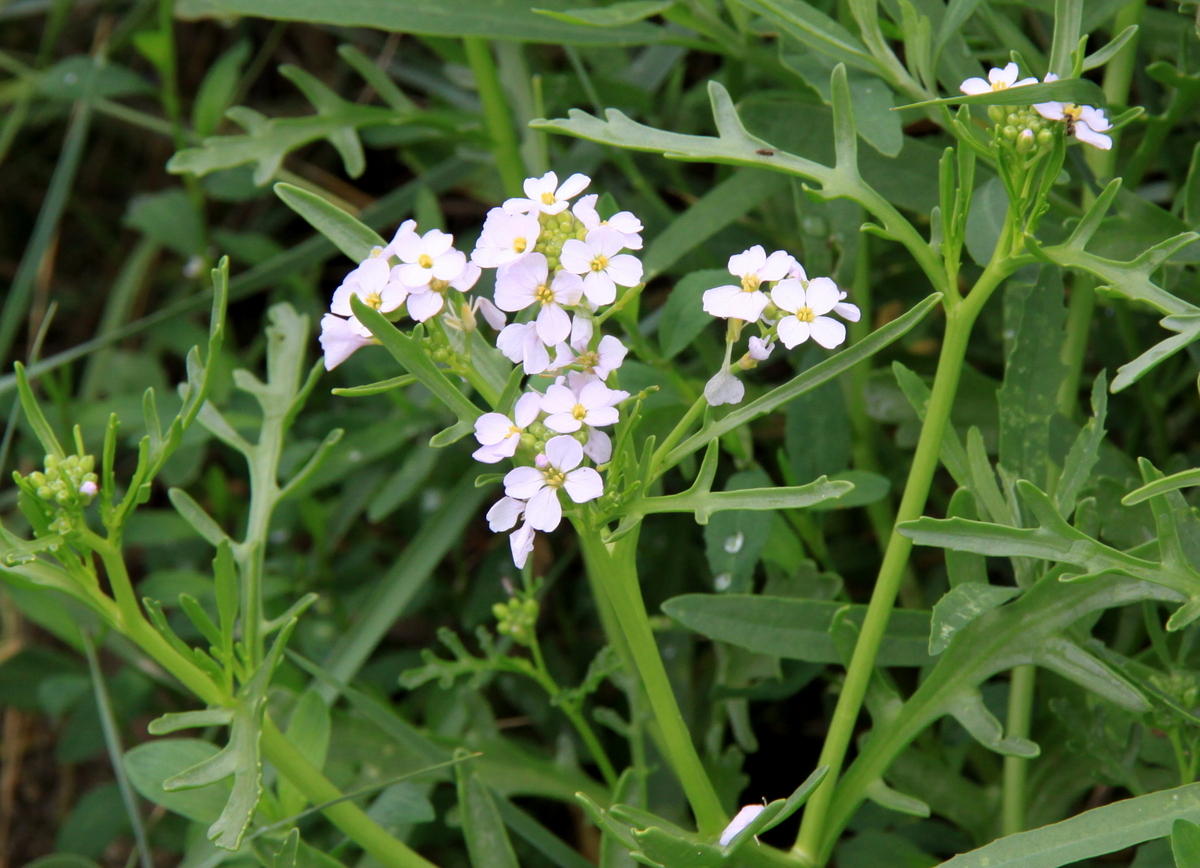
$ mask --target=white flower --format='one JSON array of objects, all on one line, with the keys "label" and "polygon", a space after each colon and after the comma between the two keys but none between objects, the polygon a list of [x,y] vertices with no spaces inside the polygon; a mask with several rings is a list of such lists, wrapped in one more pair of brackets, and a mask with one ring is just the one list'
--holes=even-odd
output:
[{"label": "white flower", "polygon": [[522,364],[526,374],[537,374],[546,371],[550,366],[550,357],[546,347],[538,335],[536,322],[528,323],[515,323],[505,326],[497,337],[496,347],[512,362]]},{"label": "white flower", "polygon": [[583,459],[583,448],[572,436],[560,435],[550,439],[537,467],[518,467],[509,472],[504,479],[506,496],[526,502],[526,521],[533,529],[549,532],[558,527],[562,517],[562,510],[558,495],[559,488],[563,488],[574,503],[584,503],[601,496],[603,492],[603,484],[599,473],[593,468],[579,466]]},{"label": "white flower", "polygon": [[640,250],[643,244],[640,234],[644,228],[641,222],[632,212],[622,211],[615,214],[607,220],[601,219],[595,207],[599,194],[591,194],[581,198],[572,208],[572,213],[589,231],[603,227],[611,228],[622,236],[625,249]]},{"label": "white flower", "polygon": [[619,253],[624,247],[624,237],[614,229],[600,228],[587,233],[585,240],[569,239],[564,242],[560,257],[563,269],[576,274],[583,276],[583,291],[590,302],[596,305],[612,304],[616,296],[616,286],[633,287],[642,280],[643,264],[633,255]]},{"label": "white flower", "polygon": [[408,315],[418,322],[424,322],[442,310],[444,303],[444,292],[451,287],[463,292],[470,290],[478,280],[482,270],[474,263],[469,263],[464,261],[464,266],[458,276],[449,280],[434,278],[426,285],[412,289],[408,298]]},{"label": "white flower", "polygon": [[495,299],[497,307],[505,311],[516,312],[535,304],[539,305],[536,323],[538,335],[545,345],[554,345],[566,339],[571,330],[571,318],[562,306],[574,306],[581,300],[583,291],[582,280],[576,275],[560,269],[550,281],[546,257],[540,253],[534,253],[518,262],[501,268],[497,273]]},{"label": "white flower", "polygon": [[759,288],[763,283],[782,280],[796,263],[793,257],[783,251],[775,251],[768,258],[762,246],[756,245],[742,253],[729,257],[728,268],[730,273],[741,278],[741,286],[726,285],[707,290],[703,295],[703,308],[705,312],[721,318],[736,318],[751,322],[757,321],[769,302],[767,295]]},{"label": "white flower", "polygon": [[514,565],[519,569],[523,569],[529,555],[533,552],[535,535],[534,528],[527,522],[510,536],[510,544]]},{"label": "white flower", "polygon": [[1013,87],[1023,86],[1037,83],[1037,79],[1032,77],[1018,80],[1019,71],[1016,62],[1010,62],[1003,69],[993,68],[989,71],[987,81],[979,77],[973,77],[966,80],[961,84],[960,89],[964,94],[973,95],[1003,90]]},{"label": "white flower", "polygon": [[726,847],[744,829],[765,809],[765,805],[749,805],[742,807],[724,830],[719,839],[719,846]]},{"label": "white flower", "polygon": [[706,383],[704,394],[709,406],[718,406],[724,404],[735,404],[740,403],[744,396],[744,385],[730,371],[727,367],[724,367]]},{"label": "white flower", "polygon": [[764,361],[768,359],[773,351],[775,344],[759,337],[751,336],[749,339],[749,347],[748,354],[750,358],[756,361]]},{"label": "white flower", "polygon": [[585,385],[578,394],[565,385],[554,384],[549,387],[541,401],[541,409],[549,414],[544,423],[548,428],[561,434],[574,433],[586,425],[595,427],[615,424],[619,419],[619,411],[614,405],[628,396],[628,393],[611,390],[600,381],[596,380]]},{"label": "white flower", "polygon": [[461,276],[466,266],[466,258],[463,253],[453,248],[453,236],[436,229],[431,229],[422,236],[415,231],[415,224],[409,227],[409,220],[397,232],[388,248],[403,261],[395,270],[396,277],[411,289],[426,286],[434,279],[449,282]]},{"label": "white flower", "polygon": [[529,178],[524,181],[523,188],[527,198],[510,198],[503,203],[503,209],[511,214],[538,212],[553,215],[560,213],[569,207],[569,200],[584,190],[590,184],[590,177],[577,173],[570,176],[559,186],[556,172],[550,171],[540,178]]},{"label": "white flower", "polygon": [[846,329],[842,323],[822,315],[832,311],[842,296],[834,282],[825,276],[808,281],[807,288],[798,279],[790,278],[779,282],[772,291],[771,298],[776,306],[793,315],[784,317],[777,323],[777,331],[780,339],[789,350],[811,337],[821,346],[831,349],[845,341]]},{"label": "white flower", "polygon": [[391,269],[381,251],[379,256],[372,255],[346,275],[342,283],[335,291],[330,308],[332,313],[345,317],[352,317],[350,298],[355,295],[365,304],[384,313],[390,312],[400,307],[405,301],[410,289],[393,278]]},{"label": "white flower", "polygon": [[524,501],[505,496],[495,503],[488,511],[486,515],[490,530],[496,533],[506,531],[514,527],[524,513],[526,506]]},{"label": "white flower", "polygon": [[573,320],[569,345],[561,342],[557,347],[553,367],[560,368],[573,364],[581,366],[585,372],[593,374],[600,379],[606,379],[611,372],[621,366],[628,350],[616,336],[606,335],[601,338],[596,350],[588,350],[594,331],[593,321],[585,317],[577,315]]},{"label": "white flower", "polygon": [[370,331],[355,318],[346,319],[328,313],[323,316],[321,323],[321,333],[319,339],[324,355],[325,370],[332,370],[360,348],[376,342]]},{"label": "white flower", "polygon": [[493,268],[516,261],[533,252],[541,231],[540,223],[535,215],[510,214],[499,208],[493,208],[489,212],[482,229],[480,237],[471,256],[473,262],[485,268]]},{"label": "white flower", "polygon": [[502,413],[494,412],[483,414],[475,422],[475,437],[482,446],[472,454],[475,459],[484,463],[494,464],[505,458],[513,457],[520,443],[522,433],[538,416],[542,396],[535,392],[527,392],[515,404],[512,419]]}]

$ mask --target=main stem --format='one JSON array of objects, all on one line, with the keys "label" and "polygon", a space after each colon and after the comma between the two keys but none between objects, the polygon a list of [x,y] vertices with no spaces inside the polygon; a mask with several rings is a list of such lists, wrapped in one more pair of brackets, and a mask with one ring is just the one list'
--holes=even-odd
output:
[{"label": "main stem", "polygon": [[[1026,829],[1028,759],[1008,755],[1004,759],[1004,772],[1002,814],[1002,836],[1013,835]],[[1012,672],[1008,705],[1006,734],[1008,738],[1028,738],[1030,731],[1036,673],[1035,665],[1022,665],[1014,668]]]},{"label": "main stem", "polygon": [[[834,792],[876,662],[876,658],[904,576],[913,542],[893,529],[823,748],[817,764],[830,766],[829,773],[808,802],[794,853],[812,866],[824,863],[828,839],[840,830],[828,829],[826,822]],[[988,296],[1008,274],[1007,260],[1000,252],[1008,241],[1002,237],[995,256],[968,297],[947,311],[947,324],[929,404],[903,496],[897,512],[896,524],[917,519],[922,514],[939,460],[942,441],[956,393],[972,327]]]},{"label": "main stem", "polygon": [[637,533],[632,533],[615,543],[605,545],[596,529],[579,527],[579,536],[588,571],[593,574],[594,584],[601,587],[643,684],[659,731],[660,743],[690,803],[700,832],[707,835],[717,835],[728,821],[716,793],[700,759],[678,705],[651,628],[641,594],[636,567]]}]

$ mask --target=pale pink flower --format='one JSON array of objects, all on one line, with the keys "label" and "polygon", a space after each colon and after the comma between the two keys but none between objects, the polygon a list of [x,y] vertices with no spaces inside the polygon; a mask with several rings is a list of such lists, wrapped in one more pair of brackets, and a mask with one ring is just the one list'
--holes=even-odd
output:
[{"label": "pale pink flower", "polygon": [[846,340],[846,328],[841,322],[823,315],[833,310],[841,296],[836,284],[830,278],[820,277],[807,282],[807,288],[797,279],[789,278],[779,282],[772,291],[771,298],[776,306],[792,315],[781,318],[776,327],[780,339],[789,350],[811,337],[822,346],[831,350]]},{"label": "pale pink flower", "polygon": [[558,527],[562,517],[562,508],[557,494],[561,487],[575,503],[584,503],[603,495],[603,482],[598,472],[592,468],[579,466],[584,458],[582,446],[573,437],[562,435],[551,438],[547,443],[541,467],[518,467],[509,472],[504,479],[506,496],[526,502],[526,522],[533,529],[548,532]]},{"label": "pale pink flower", "polygon": [[643,265],[634,255],[619,253],[624,247],[624,238],[614,229],[601,228],[588,232],[585,240],[569,239],[564,242],[560,257],[563,269],[583,277],[583,291],[589,301],[595,305],[611,304],[615,299],[617,286],[630,287],[636,286],[642,279]]},{"label": "pale pink flower", "polygon": [[501,268],[497,273],[495,299],[497,307],[504,311],[515,312],[536,304],[540,307],[535,321],[539,337],[545,345],[554,345],[564,340],[571,331],[571,318],[563,307],[578,305],[583,293],[583,283],[577,275],[560,269],[550,281],[546,257],[540,253],[534,253],[519,262]]},{"label": "pale pink flower", "polygon": [[775,251],[768,258],[762,246],[756,245],[741,253],[729,258],[728,267],[729,273],[741,278],[741,286],[723,285],[706,291],[703,295],[703,310],[720,318],[735,318],[750,322],[757,321],[769,302],[768,296],[761,288],[762,284],[783,279],[796,263],[791,255],[783,251]]},{"label": "pale pink flower", "polygon": [[505,458],[513,457],[520,443],[521,436],[526,428],[535,421],[539,413],[541,397],[537,392],[527,392],[515,404],[512,418],[497,412],[482,414],[475,422],[475,437],[482,446],[472,454],[475,459],[484,463],[494,464]]},{"label": "pale pink flower", "polygon": [[572,213],[589,231],[605,227],[618,232],[622,237],[625,249],[640,250],[643,244],[640,234],[644,228],[641,222],[631,211],[620,211],[606,220],[600,218],[595,206],[598,199],[598,194],[590,194],[579,199],[572,208]]},{"label": "pale pink flower", "polygon": [[372,333],[355,318],[346,319],[327,312],[321,320],[321,333],[319,339],[324,355],[325,370],[332,370],[343,362],[358,349],[376,343]]}]

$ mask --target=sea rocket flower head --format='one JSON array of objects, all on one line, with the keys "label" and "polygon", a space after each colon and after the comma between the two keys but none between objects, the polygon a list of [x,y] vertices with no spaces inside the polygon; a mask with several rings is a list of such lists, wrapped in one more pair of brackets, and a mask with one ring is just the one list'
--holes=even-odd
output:
[{"label": "sea rocket flower head", "polygon": [[545,345],[555,345],[566,339],[571,330],[571,319],[563,307],[578,305],[583,293],[583,283],[577,275],[566,271],[558,271],[550,281],[547,259],[542,253],[534,253],[518,262],[501,268],[497,275],[495,298],[496,304],[502,311],[517,312],[537,303],[539,308],[535,323],[539,338]]},{"label": "sea rocket flower head", "polygon": [[993,68],[989,71],[987,81],[979,77],[972,77],[963,82],[959,89],[965,94],[973,95],[1004,90],[1013,87],[1023,86],[1037,83],[1037,79],[1032,77],[1018,80],[1019,71],[1016,62],[1010,62],[1003,68]]},{"label": "sea rocket flower head", "polygon": [[760,288],[762,284],[783,279],[795,263],[795,258],[783,251],[775,251],[768,258],[762,245],[756,245],[742,253],[729,257],[728,271],[741,279],[741,286],[725,285],[707,290],[703,296],[703,308],[705,312],[721,318],[735,318],[750,322],[757,321],[769,302],[768,296]]},{"label": "sea rocket flower head", "polygon": [[594,331],[592,320],[582,316],[577,316],[573,319],[569,344],[561,343],[556,347],[556,354],[553,364],[553,368],[561,368],[572,364],[581,366],[584,371],[602,380],[606,379],[610,373],[620,367],[628,351],[622,342],[614,336],[608,335],[603,336],[595,350],[588,350]]},{"label": "sea rocket flower head", "polygon": [[640,234],[644,228],[641,222],[631,211],[621,211],[606,220],[601,219],[595,207],[599,194],[590,194],[579,199],[572,208],[573,215],[590,231],[604,227],[618,232],[622,237],[625,249],[642,250],[643,243]]},{"label": "sea rocket flower head", "polygon": [[505,458],[513,457],[520,443],[521,436],[525,429],[536,420],[540,410],[541,396],[535,392],[530,392],[521,396],[515,404],[512,419],[502,413],[494,412],[481,415],[475,422],[475,436],[482,447],[473,453],[473,457],[480,462],[494,464]]},{"label": "sea rocket flower head", "polygon": [[445,299],[445,293],[448,288],[453,288],[463,292],[469,291],[476,283],[481,273],[479,266],[474,263],[466,262],[464,258],[462,263],[463,267],[458,275],[450,279],[432,278],[427,285],[412,289],[408,298],[408,313],[415,321],[424,322],[442,310]]},{"label": "sea rocket flower head", "polygon": [[834,282],[825,276],[809,280],[806,287],[799,279],[789,278],[779,282],[771,292],[771,299],[777,307],[791,314],[782,318],[776,327],[780,339],[789,350],[811,337],[822,346],[830,350],[845,341],[846,329],[842,323],[823,315],[833,310],[841,298],[841,294]]},{"label": "sea rocket flower head", "polygon": [[380,248],[380,255],[372,255],[347,274],[342,283],[335,291],[331,304],[332,313],[345,317],[353,316],[350,302],[351,296],[356,296],[365,304],[383,313],[387,313],[397,309],[404,303],[409,292],[409,288],[394,278],[386,257]]},{"label": "sea rocket flower head", "polygon": [[466,256],[453,248],[453,236],[436,229],[431,229],[423,235],[418,235],[413,221],[406,221],[397,232],[389,246],[392,253],[400,258],[403,263],[396,268],[396,278],[412,289],[425,286],[435,279],[449,282],[459,277],[466,266]]},{"label": "sea rocket flower head", "polygon": [[558,384],[549,386],[541,402],[541,409],[549,414],[544,424],[552,430],[561,434],[574,433],[585,425],[597,427],[615,424],[619,419],[619,412],[615,404],[628,397],[628,393],[610,389],[601,381],[595,380],[586,384],[577,395],[570,387]]},{"label": "sea rocket flower head", "polygon": [[547,348],[539,336],[536,321],[527,323],[515,323],[505,326],[498,335],[496,344],[501,353],[512,362],[522,364],[526,374],[537,374],[546,371],[550,366],[550,358]]},{"label": "sea rocket flower head", "polygon": [[372,333],[355,318],[351,317],[347,319],[328,313],[323,316],[321,323],[321,333],[319,339],[324,355],[325,370],[332,370],[343,362],[359,348],[375,343]]},{"label": "sea rocket flower head", "polygon": [[623,235],[614,229],[608,228],[599,228],[588,232],[584,240],[569,239],[564,242],[560,257],[563,269],[583,277],[583,291],[589,302],[595,305],[611,304],[616,299],[616,286],[635,287],[642,279],[643,265],[634,255],[619,253],[625,246]]},{"label": "sea rocket flower head", "polygon": [[515,214],[537,212],[553,215],[561,213],[569,207],[569,200],[580,193],[589,185],[591,180],[588,176],[577,173],[570,176],[559,186],[556,172],[550,171],[540,178],[529,178],[524,181],[523,188],[527,198],[510,198],[504,202],[503,208],[507,213]]},{"label": "sea rocket flower head", "polygon": [[557,491],[562,487],[574,503],[584,503],[603,495],[603,483],[598,472],[592,468],[579,466],[583,459],[583,448],[572,436],[560,435],[547,440],[545,454],[539,457],[541,467],[516,467],[504,477],[505,492],[508,497],[526,501],[525,513],[527,522],[533,529],[548,532],[558,527],[562,517],[562,510]]},{"label": "sea rocket flower head", "polygon": [[533,252],[541,232],[541,225],[535,215],[508,213],[500,208],[493,208],[489,212],[482,229],[481,235],[471,256],[473,262],[485,268],[494,268],[517,261]]}]

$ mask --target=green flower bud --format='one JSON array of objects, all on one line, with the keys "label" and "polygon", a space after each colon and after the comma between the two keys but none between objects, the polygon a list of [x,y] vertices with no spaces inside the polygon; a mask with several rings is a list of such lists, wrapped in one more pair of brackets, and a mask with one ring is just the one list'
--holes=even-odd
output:
[{"label": "green flower bud", "polygon": [[1005,109],[1001,106],[993,105],[988,107],[987,112],[991,121],[997,124],[1003,123],[1005,118]]},{"label": "green flower bud", "polygon": [[1016,149],[1019,154],[1028,154],[1035,148],[1035,137],[1032,131],[1028,129],[1024,129],[1019,134],[1016,141]]},{"label": "green flower bud", "polygon": [[1015,141],[1019,133],[1018,127],[1011,125],[1003,127],[1002,134],[1005,139],[1011,142]]}]

